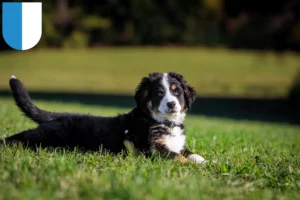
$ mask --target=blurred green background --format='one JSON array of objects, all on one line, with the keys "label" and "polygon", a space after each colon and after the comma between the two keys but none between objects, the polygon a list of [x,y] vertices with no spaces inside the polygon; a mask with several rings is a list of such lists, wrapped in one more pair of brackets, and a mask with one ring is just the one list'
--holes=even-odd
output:
[{"label": "blurred green background", "polygon": [[291,53],[287,53],[279,58],[273,53],[260,53],[243,51],[235,52],[231,50],[221,49],[197,48],[134,48],[114,48],[63,50],[39,50],[17,53],[13,52],[3,53],[0,54],[0,88],[7,89],[10,76],[14,75],[20,78],[30,90],[82,92],[90,93],[127,94],[132,95],[141,78],[154,71],[175,71],[184,75],[188,81],[196,90],[200,96],[276,98],[280,97],[284,98],[288,96],[294,81],[296,73],[299,69],[299,59],[296,54]]},{"label": "blurred green background", "polygon": [[0,139],[5,137],[36,126],[33,122],[21,115],[13,100],[8,82],[11,75],[17,76],[25,85],[34,101],[40,108],[51,111],[89,113],[93,115],[114,116],[122,112],[129,112],[135,105],[133,95],[136,87],[143,77],[154,71],[164,72],[173,71],[183,74],[188,82],[196,89],[198,97],[190,110],[186,120],[187,145],[192,151],[200,154],[210,161],[207,166],[180,165],[170,161],[107,155],[73,152],[62,150],[49,151],[40,149],[36,152],[7,147],[0,149],[0,199],[168,199],[300,199],[300,160],[299,156],[300,126],[300,0],[267,0],[263,1],[243,0],[165,0],[57,0],[55,1],[43,1],[43,35],[38,45],[32,50],[19,52],[9,48],[0,36]]},{"label": "blurred green background", "polygon": [[[260,2],[248,0],[243,1],[231,0],[188,0],[184,1],[172,0],[161,1],[157,0],[104,0],[100,1],[94,0],[87,1],[81,0],[56,0],[54,1],[43,1],[43,36],[38,46],[43,47],[62,48],[95,47],[111,45],[142,46],[146,45],[169,46],[196,46],[203,45],[212,47],[221,46],[227,46],[233,48],[262,49],[272,49],[278,51],[288,49],[300,51],[300,26],[299,15],[300,3],[296,0],[279,0],[275,2],[270,0]],[[5,49],[5,43],[1,41],[0,49]]]},{"label": "blurred green background", "polygon": [[[216,105],[223,105],[228,108],[226,112],[234,109],[242,113],[245,118],[252,112],[264,112],[269,115],[286,116],[294,119],[294,112],[299,109],[300,95],[300,60],[299,56],[300,38],[300,15],[298,11],[300,7],[299,1],[291,0],[274,2],[270,1],[259,2],[247,0],[242,2],[231,0],[189,0],[184,2],[173,0],[162,1],[154,0],[114,0],[94,1],[72,0],[43,1],[43,32],[42,37],[37,47],[29,51],[19,52],[10,49],[2,39],[0,43],[0,95],[5,96],[9,95],[8,79],[12,75],[19,77],[26,85],[31,92],[53,94],[58,91],[61,98],[63,93],[82,94],[115,95],[132,96],[135,89],[142,77],[146,76],[151,72],[158,71],[162,72],[173,71],[183,74],[191,85],[195,87],[199,97],[206,99],[209,105],[203,104],[201,108],[199,101],[194,110],[207,109],[216,109]],[[74,100],[79,99],[74,96]],[[241,102],[241,106],[236,105]]]}]

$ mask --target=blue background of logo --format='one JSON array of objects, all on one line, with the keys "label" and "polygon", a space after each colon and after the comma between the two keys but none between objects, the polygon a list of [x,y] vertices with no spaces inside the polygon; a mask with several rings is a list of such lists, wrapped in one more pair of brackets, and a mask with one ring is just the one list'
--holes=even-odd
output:
[{"label": "blue background of logo", "polygon": [[12,3],[3,3],[2,6],[2,33],[5,40],[7,44],[13,48],[18,50],[22,50],[22,3],[16,2]]}]

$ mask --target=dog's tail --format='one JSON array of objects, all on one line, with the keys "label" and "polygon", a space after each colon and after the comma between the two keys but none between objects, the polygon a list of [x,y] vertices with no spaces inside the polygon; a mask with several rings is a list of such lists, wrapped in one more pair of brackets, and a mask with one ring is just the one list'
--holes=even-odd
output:
[{"label": "dog's tail", "polygon": [[67,113],[58,113],[50,112],[43,110],[39,109],[32,101],[29,95],[29,94],[24,86],[21,81],[20,81],[14,76],[13,75],[10,79],[9,83],[14,97],[14,99],[17,105],[24,114],[34,121],[40,124],[46,122],[54,120],[60,117],[70,115]]}]

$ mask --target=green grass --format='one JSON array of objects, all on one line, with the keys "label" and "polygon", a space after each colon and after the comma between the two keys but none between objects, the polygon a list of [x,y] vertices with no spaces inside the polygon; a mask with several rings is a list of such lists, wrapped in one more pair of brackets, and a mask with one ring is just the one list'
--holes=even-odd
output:
[{"label": "green grass", "polygon": [[149,72],[158,71],[175,71],[181,73],[186,76],[188,82],[192,84],[200,95],[227,96],[250,97],[285,97],[287,96],[295,78],[296,72],[300,70],[299,65],[300,60],[298,56],[291,53],[287,53],[280,56],[270,53],[262,53],[242,51],[237,52],[223,49],[185,48],[102,48],[104,49],[86,50],[41,50],[16,53],[0,53],[0,88],[4,89],[8,87],[8,80],[11,75],[15,75],[25,82],[27,87],[33,90],[43,90],[108,93],[131,94],[143,76],[146,76]]},{"label": "green grass", "polygon": [[[198,116],[189,116],[186,122],[188,139],[188,147],[211,161],[205,166],[190,164],[181,164],[160,159],[150,160],[143,157],[128,157],[105,155],[98,153],[83,153],[60,150],[40,150],[36,152],[10,147],[0,147],[0,199],[131,199],[181,199],[300,199],[300,127],[290,125],[228,120]],[[10,98],[0,98],[0,137],[11,135],[15,133],[35,126],[32,122],[22,116]],[[60,111],[73,111],[110,116],[129,110],[111,107],[86,106],[75,103],[69,104],[37,101],[38,105],[49,110]]]},{"label": "green grass", "polygon": [[[162,159],[150,160],[143,157],[128,157],[105,155],[99,153],[85,154],[76,151],[52,150],[41,149],[36,152],[10,147],[0,147],[0,199],[147,199],[274,199],[300,199],[300,127],[284,124],[241,121],[188,115],[186,122],[189,148],[211,161],[207,165],[181,164]],[[8,79],[13,74],[20,78],[29,90],[86,92],[99,93],[132,94],[142,77],[153,71],[175,71],[183,74],[200,95],[251,97],[286,97],[299,67],[299,57],[290,53],[278,57],[273,53],[237,52],[220,49],[188,48],[105,48],[94,50],[41,50],[16,53],[0,53],[0,89],[8,89]],[[34,123],[23,117],[14,104],[12,99],[0,97],[0,138],[34,127]],[[56,102],[36,101],[39,106],[48,110],[59,111],[73,111],[98,115],[112,116],[129,110],[124,108],[83,105],[75,102],[67,104]]]}]

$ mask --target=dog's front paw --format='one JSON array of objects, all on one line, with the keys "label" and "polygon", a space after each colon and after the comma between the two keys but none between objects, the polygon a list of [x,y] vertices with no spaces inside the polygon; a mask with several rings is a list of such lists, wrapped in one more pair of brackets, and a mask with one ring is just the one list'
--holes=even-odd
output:
[{"label": "dog's front paw", "polygon": [[195,154],[190,154],[192,155],[188,156],[188,159],[199,164],[203,164],[207,162],[202,156]]}]

